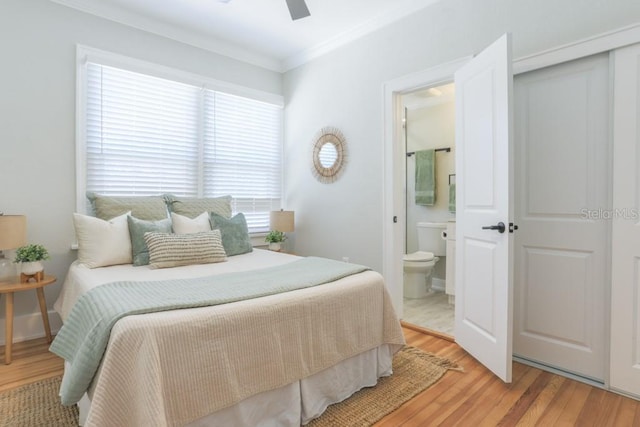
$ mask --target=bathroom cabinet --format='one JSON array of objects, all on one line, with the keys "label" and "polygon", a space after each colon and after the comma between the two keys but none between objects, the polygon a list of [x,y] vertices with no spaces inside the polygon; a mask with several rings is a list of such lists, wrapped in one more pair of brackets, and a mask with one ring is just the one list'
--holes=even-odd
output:
[{"label": "bathroom cabinet", "polygon": [[445,291],[448,296],[448,301],[452,306],[455,302],[455,272],[456,232],[456,225],[455,221],[449,221],[447,224],[446,234],[447,232],[446,241],[446,284]]}]

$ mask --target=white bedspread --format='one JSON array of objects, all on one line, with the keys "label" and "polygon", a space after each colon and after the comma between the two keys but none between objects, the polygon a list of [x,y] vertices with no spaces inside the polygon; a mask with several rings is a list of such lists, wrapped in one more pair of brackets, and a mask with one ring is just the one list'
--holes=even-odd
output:
[{"label": "white bedspread", "polygon": [[[251,396],[287,385],[320,372],[349,358],[385,344],[398,348],[405,342],[381,275],[368,271],[321,286],[224,305],[130,316],[118,321],[112,331],[108,347],[90,392],[92,403],[87,425],[103,426],[152,425],[156,426],[183,425],[237,403]],[[145,267],[117,266],[91,270],[73,264],[56,305],[64,320],[78,297],[92,287],[118,280],[149,280],[176,277],[195,277],[270,266],[293,261],[293,256],[257,250],[249,254],[232,257],[225,263],[157,270]]]}]

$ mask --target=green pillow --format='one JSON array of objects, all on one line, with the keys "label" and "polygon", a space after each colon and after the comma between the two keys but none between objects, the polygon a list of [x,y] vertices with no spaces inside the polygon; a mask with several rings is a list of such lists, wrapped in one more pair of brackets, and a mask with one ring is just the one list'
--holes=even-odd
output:
[{"label": "green pillow", "polygon": [[226,218],[231,218],[232,211],[231,206],[232,196],[225,196],[209,198],[200,198],[178,197],[167,193],[164,197],[169,211],[175,213],[191,218],[195,218],[204,212],[214,212]]},{"label": "green pillow", "polygon": [[137,218],[145,220],[161,220],[167,218],[168,214],[165,199],[161,196],[128,196],[116,197],[99,195],[93,192],[86,192],[87,197],[91,203],[92,210],[96,217],[105,220],[109,220],[115,217],[129,212]]},{"label": "green pillow", "polygon": [[133,266],[149,265],[149,251],[146,243],[144,237],[145,232],[171,233],[171,220],[169,218],[157,221],[152,221],[142,220],[129,215],[127,218],[128,222],[130,238],[131,239]]},{"label": "green pillow", "polygon": [[243,214],[239,213],[229,220],[223,216],[219,215],[214,212],[210,212],[210,218],[212,229],[219,229],[221,233],[222,241],[223,246],[227,255],[230,256],[252,252],[253,249],[249,235],[246,220]]}]

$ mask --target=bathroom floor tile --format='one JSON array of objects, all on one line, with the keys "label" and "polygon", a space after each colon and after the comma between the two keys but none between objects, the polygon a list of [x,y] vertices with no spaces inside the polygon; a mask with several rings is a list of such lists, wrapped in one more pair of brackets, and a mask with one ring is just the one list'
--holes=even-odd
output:
[{"label": "bathroom floor tile", "polygon": [[453,336],[454,332],[455,314],[455,306],[448,303],[448,295],[442,291],[434,291],[426,297],[419,299],[404,299],[404,310],[403,320],[406,322]]}]

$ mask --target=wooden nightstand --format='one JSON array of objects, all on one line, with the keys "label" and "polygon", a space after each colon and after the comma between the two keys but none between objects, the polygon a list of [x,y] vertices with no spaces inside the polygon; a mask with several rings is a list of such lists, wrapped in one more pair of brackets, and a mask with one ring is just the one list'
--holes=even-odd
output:
[{"label": "wooden nightstand", "polygon": [[13,293],[17,292],[34,289],[36,290],[38,298],[43,321],[44,328],[48,342],[51,343],[52,339],[43,287],[53,283],[57,280],[54,276],[45,275],[43,279],[39,281],[33,281],[21,283],[19,277],[12,278],[5,282],[0,282],[0,294],[6,294],[6,316],[5,321],[6,325],[5,342],[5,364],[11,364],[11,357],[13,333]]}]

